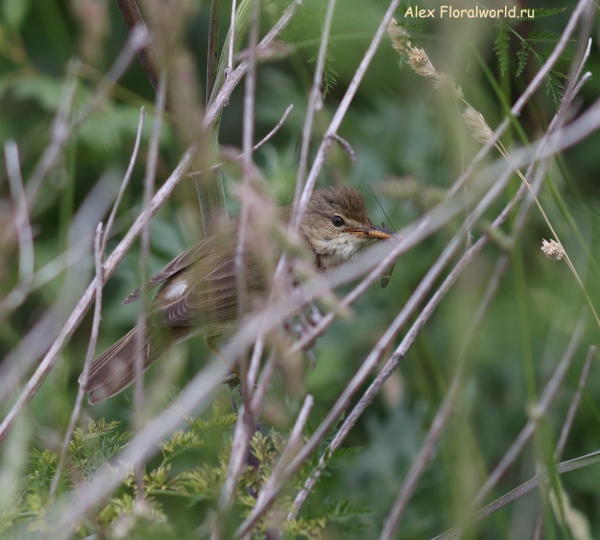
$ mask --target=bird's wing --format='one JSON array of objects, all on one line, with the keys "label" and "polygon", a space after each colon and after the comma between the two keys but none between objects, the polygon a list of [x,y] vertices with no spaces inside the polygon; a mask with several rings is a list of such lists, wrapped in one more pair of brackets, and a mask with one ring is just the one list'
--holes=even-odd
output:
[{"label": "bird's wing", "polygon": [[[214,242],[214,237],[210,237],[200,242],[191,248],[185,251],[170,262],[160,271],[149,279],[144,290],[149,291],[176,273],[187,267],[207,254],[212,249]],[[129,304],[137,300],[141,294],[141,288],[136,288],[123,302],[123,304]]]},{"label": "bird's wing", "polygon": [[[162,302],[155,302],[156,309],[152,310],[150,316],[153,324],[160,327],[167,326],[191,326],[198,325],[206,328],[212,324],[233,319],[237,316],[238,308],[236,271],[234,258],[229,258],[202,279],[190,284],[182,296],[166,305]],[[164,294],[159,293],[163,300],[168,296],[168,291]],[[187,286],[182,275],[182,287]]]}]

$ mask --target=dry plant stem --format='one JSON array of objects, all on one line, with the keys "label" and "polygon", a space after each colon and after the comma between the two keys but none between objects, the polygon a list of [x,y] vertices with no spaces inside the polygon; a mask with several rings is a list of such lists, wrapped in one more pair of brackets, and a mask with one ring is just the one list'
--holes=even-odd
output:
[{"label": "dry plant stem", "polygon": [[[386,522],[380,540],[390,540],[394,535],[400,520],[407,506],[409,500],[420,478],[440,436],[447,423],[461,384],[468,352],[475,336],[480,327],[498,289],[501,275],[505,272],[505,266],[498,265],[496,271],[491,277],[482,300],[475,314],[459,355],[458,366],[449,392],[444,402],[440,407],[425,440],[412,464]],[[468,230],[470,224],[466,223],[464,227]]]},{"label": "dry plant stem", "polygon": [[[247,375],[246,386],[249,392],[255,393],[253,390],[259,371],[261,358],[264,351],[265,343],[265,337],[262,332],[258,337],[255,344],[249,366]],[[253,413],[255,413],[255,409],[252,407]]]},{"label": "dry plant stem", "polygon": [[61,153],[69,133],[69,117],[71,113],[75,91],[77,86],[77,78],[76,74],[80,65],[80,60],[70,60],[67,72],[67,79],[63,87],[56,115],[52,123],[50,131],[50,140],[37,163],[27,183],[26,191],[28,206],[32,205],[41,186],[43,181],[48,173],[54,166]]},{"label": "dry plant stem", "polygon": [[544,522],[544,513],[543,509],[540,509],[536,518],[536,522],[534,530],[533,540],[540,540],[542,539],[542,535]]},{"label": "dry plant stem", "polygon": [[[497,465],[475,497],[473,504],[475,506],[481,503],[507,469],[520,453],[533,434],[537,423],[541,417],[545,415],[570,365],[582,337],[585,319],[581,318],[577,326],[563,357],[557,366],[551,378],[547,384],[538,403],[532,409],[533,415],[521,431],[509,449]],[[451,529],[452,533],[448,538],[455,538],[461,533],[461,526]],[[449,531],[436,539],[443,537],[451,531]],[[478,521],[478,513],[474,517]]]},{"label": "dry plant stem", "polygon": [[583,331],[584,324],[582,319],[578,325],[566,351],[562,359],[556,369],[554,374],[546,386],[539,401],[533,409],[533,417],[529,420],[507,452],[505,454],[478,492],[474,500],[474,506],[481,502],[520,453],[527,442],[533,434],[537,423],[541,416],[545,414],[561,383],[571,363],[573,357],[579,344]]},{"label": "dry plant stem", "polygon": [[[245,404],[239,412],[236,427],[233,438],[229,464],[226,478],[221,494],[218,511],[211,537],[212,540],[217,540],[221,538],[223,522],[233,503],[236,487],[245,463],[249,440],[254,426],[250,404],[252,388],[246,385],[247,367],[247,355],[242,351],[237,358],[241,378],[240,390]],[[248,187],[254,167],[253,156],[254,120],[257,64],[256,59],[256,49],[258,41],[260,14],[260,0],[253,0],[249,40],[249,66],[246,78],[244,101],[243,128],[243,148],[242,165],[244,186]],[[235,259],[237,288],[238,292],[239,316],[241,321],[248,310],[247,286],[244,259],[244,255],[248,223],[248,205],[242,200],[242,208]]]},{"label": "dry plant stem", "polygon": [[[124,22],[130,35],[134,32],[136,28],[144,28],[147,34],[147,29],[135,0],[115,0]],[[138,56],[155,92],[158,92],[159,80],[160,72],[155,52],[151,44],[149,43],[138,50]]]},{"label": "dry plant stem", "polygon": [[[140,242],[141,246],[138,273],[141,291],[136,326],[136,342],[134,394],[135,426],[138,432],[142,430],[144,425],[144,395],[143,378],[145,359],[145,345],[147,310],[145,290],[147,279],[147,272],[150,254],[150,219],[142,227]],[[162,119],[166,95],[166,75],[162,73],[156,97],[155,115],[148,150],[145,175],[143,183],[143,208],[145,209],[149,206],[154,190],[157,164],[159,155],[159,146],[162,127]],[[137,498],[143,498],[143,475],[142,464],[135,470],[137,487]]]},{"label": "dry plant stem", "polygon": [[[293,104],[290,104],[284,113],[282,117],[276,126],[260,141],[254,145],[253,150],[255,151],[261,147],[277,133],[289,115],[289,114],[293,108]],[[244,155],[243,151],[238,155],[230,158],[227,156],[228,158],[235,162],[243,160]],[[201,170],[199,171],[195,171],[188,173],[189,177],[196,178],[205,172]],[[208,170],[215,170],[220,168],[226,163],[223,161],[211,166]]]},{"label": "dry plant stem", "polygon": [[18,274],[18,282],[16,286],[0,303],[0,319],[23,303],[31,289],[33,282],[35,253],[27,200],[23,186],[18,148],[15,141],[9,139],[4,146],[5,160],[11,196],[13,204],[19,253]]},{"label": "dry plant stem", "polygon": [[269,384],[275,372],[275,369],[277,365],[274,352],[272,352],[266,362],[261,374],[260,380],[258,384],[258,388],[255,390],[252,401],[252,410],[255,417],[257,418],[261,411]]},{"label": "dry plant stem", "polygon": [[[544,64],[512,107],[510,111],[510,115],[518,117],[526,103],[538,89],[546,76],[552,69],[567,45],[575,29],[579,19],[582,15],[585,9],[589,4],[589,0],[579,0],[558,42]],[[510,118],[506,117],[494,131],[494,136],[486,143],[482,147],[469,164],[466,169],[453,185],[449,191],[449,195],[455,195],[464,183],[473,173],[476,167],[490,150],[495,146],[510,124]]]},{"label": "dry plant stem", "polygon": [[[217,120],[220,114],[222,109],[226,106],[233,91],[247,72],[249,65],[248,61],[244,60],[236,69],[232,71],[215,98],[207,109],[203,124],[207,128],[212,127]],[[305,0],[293,0],[274,26],[260,42],[258,48],[267,48],[272,42],[286,27],[299,8],[302,6]]]},{"label": "dry plant stem", "polygon": [[[243,182],[248,188],[254,166],[253,159],[255,100],[257,63],[256,58],[256,49],[258,41],[260,14],[260,0],[253,0],[252,12],[250,24],[248,70],[245,83],[243,122],[243,153],[242,160]],[[242,200],[242,207],[240,221],[238,242],[235,260],[240,321],[248,310],[244,256],[248,222],[248,211],[247,204]],[[247,366],[242,361],[240,367],[244,375]],[[242,388],[242,393],[246,389]]]},{"label": "dry plant stem", "polygon": [[[308,159],[315,111],[322,106],[322,92],[323,76],[331,27],[336,4],[336,0],[328,0],[327,9],[321,33],[320,44],[310,93],[302,133],[302,137],[294,200],[294,214],[295,214],[302,190],[304,185],[308,163]],[[296,223],[297,218],[293,214],[292,219],[292,223]]]},{"label": "dry plant stem", "polygon": [[140,114],[134,147],[128,166],[110,215],[107,221],[103,237],[102,248],[102,258],[104,256],[111,233],[115,218],[123,196],[126,190],[133,172],[139,149],[144,121],[145,119],[145,109],[142,105],[140,109]]},{"label": "dry plant stem", "polygon": [[253,147],[253,150],[256,150],[262,146],[272,138],[282,126],[285,121],[291,112],[294,106],[292,103],[287,108],[282,117],[276,126],[258,143]]},{"label": "dry plant stem", "polygon": [[[80,323],[93,301],[96,284],[95,277],[84,293],[53,343],[33,375],[25,386],[16,403],[0,425],[0,443],[4,439],[21,409],[34,395],[45,378],[54,366],[58,355],[63,346]],[[125,236],[112,253],[104,265],[104,277],[105,281],[113,274],[117,266],[121,261],[146,223],[150,220],[170,195],[184,175],[193,160],[196,151],[193,146],[186,152],[175,170],[154,197],[149,205],[136,220]]]},{"label": "dry plant stem", "polygon": [[[229,35],[230,36],[228,52],[228,60],[226,78],[226,82],[233,71],[233,57],[235,34],[236,5],[236,0],[232,0],[231,13],[231,19]],[[210,93],[208,93],[209,99],[210,97]],[[208,107],[208,101],[207,104]]]},{"label": "dry plant stem", "polygon": [[[478,522],[488,517],[500,509],[534,489],[550,478],[549,472],[545,470],[513,490],[488,505],[477,512],[474,516],[473,521]],[[600,462],[600,450],[568,461],[557,464],[555,470],[556,474],[561,474],[593,465]],[[431,540],[451,540],[457,538],[461,531],[460,526],[456,526]]]},{"label": "dry plant stem", "polygon": [[420,477],[435,448],[435,446],[449,419],[457,394],[461,387],[462,377],[464,369],[464,356],[460,361],[449,392],[437,412],[425,439],[417,456],[413,461],[387,519],[379,540],[392,540],[395,536],[397,526]]},{"label": "dry plant stem", "polygon": [[[146,31],[139,28],[133,32],[109,71],[99,84],[90,104],[81,111],[73,121],[69,124],[68,118],[70,111],[76,86],[76,80],[74,74],[72,80],[67,81],[61,102],[51,130],[51,139],[34,170],[26,188],[28,202],[30,206],[37,194],[43,180],[51,169],[55,166],[57,160],[70,136],[76,131],[108,94],[111,89],[123,74],[129,65],[136,51],[145,46],[148,42],[149,37]],[[72,61],[70,65],[70,71],[76,73],[79,65],[79,61]]]},{"label": "dry plant stem", "polygon": [[337,142],[348,155],[353,164],[356,162],[356,154],[354,150],[348,141],[344,139],[340,136],[334,133],[331,137]]},{"label": "dry plant stem", "polygon": [[293,230],[297,230],[308,205],[315,184],[322,167],[333,136],[337,131],[352,101],[376,51],[385,33],[388,25],[400,3],[400,0],[392,0],[373,38],[348,87],[324,136],[317,153],[300,197],[295,202],[291,226]]},{"label": "dry plant stem", "polygon": [[233,437],[229,463],[227,473],[220,497],[219,502],[218,515],[214,521],[214,525],[210,540],[217,540],[221,538],[223,525],[226,516],[233,504],[237,484],[243,468],[246,462],[246,457],[248,446],[248,441],[251,435],[252,429],[252,422],[250,418],[250,414],[246,409],[243,404],[238,413],[238,418]]},{"label": "dry plant stem", "polygon": [[571,403],[560,434],[555,453],[555,460],[559,461],[563,453],[570,430],[577,410],[580,402],[583,391],[586,385],[591,368],[592,362],[596,353],[596,347],[592,345],[588,351],[579,381],[578,387]]},{"label": "dry plant stem", "polygon": [[150,42],[150,38],[145,27],[137,26],[131,33],[128,40],[115,61],[109,70],[100,82],[94,94],[90,100],[90,104],[82,109],[73,121],[69,128],[71,132],[76,131],[90,115],[104,100],[108,96],[110,91],[125,72],[129,66],[136,52],[140,50]]},{"label": "dry plant stem", "polygon": [[216,77],[216,71],[218,59],[218,48],[219,26],[221,11],[221,0],[211,0],[211,6],[209,24],[207,63],[206,105],[208,105]]},{"label": "dry plant stem", "polygon": [[56,470],[50,486],[48,498],[52,499],[55,495],[62,472],[71,440],[77,423],[79,418],[85,393],[84,389],[87,383],[91,363],[94,357],[99,333],[99,329],[101,318],[103,282],[104,284],[103,271],[104,269],[102,259],[103,255],[102,246],[103,230],[102,223],[99,223],[96,229],[94,241],[94,252],[96,276],[95,299],[95,306],[91,334],[82,375],[82,379],[78,391],[68,427],[64,437]]}]

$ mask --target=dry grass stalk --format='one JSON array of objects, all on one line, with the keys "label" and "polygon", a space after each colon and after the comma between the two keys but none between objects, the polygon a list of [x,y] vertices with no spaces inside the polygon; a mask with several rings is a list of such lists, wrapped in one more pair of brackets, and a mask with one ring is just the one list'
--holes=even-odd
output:
[{"label": "dry grass stalk", "polygon": [[94,241],[94,249],[96,276],[95,301],[94,315],[91,334],[80,384],[68,427],[64,437],[57,466],[49,491],[49,499],[53,498],[59,483],[61,475],[75,428],[79,418],[85,393],[84,389],[87,383],[90,366],[94,357],[99,333],[99,328],[101,320],[102,302],[102,295],[104,279],[103,276],[104,271],[103,262],[103,243],[102,238],[107,236],[103,232],[102,223],[99,223],[96,229]]}]

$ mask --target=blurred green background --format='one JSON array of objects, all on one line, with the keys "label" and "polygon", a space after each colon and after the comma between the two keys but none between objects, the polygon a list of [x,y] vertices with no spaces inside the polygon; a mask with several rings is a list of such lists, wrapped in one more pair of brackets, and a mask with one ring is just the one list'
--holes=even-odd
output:
[{"label": "blurred green background", "polygon": [[[547,415],[548,440],[537,432],[538,448],[548,448],[558,437],[589,345],[597,343],[600,332],[567,265],[547,259],[540,250],[541,240],[552,236],[535,206],[516,245],[498,292],[467,354],[467,375],[451,420],[401,522],[397,538],[418,539],[435,537],[458,521],[479,487],[527,421],[528,406],[539,395],[564,352],[582,311],[586,317],[585,331],[569,373]],[[109,253],[140,211],[142,180],[155,95],[137,58],[106,100],[71,139],[30,210],[35,240],[35,269],[39,270],[70,248],[77,258],[66,271],[36,288],[16,311],[0,322],[0,359],[17,350],[26,359],[40,358],[56,328],[60,328],[93,275],[92,236],[97,221],[106,220],[133,148],[140,105],[149,111],[138,162],[117,218]],[[375,538],[449,386],[459,354],[502,248],[491,243],[469,266],[430,319],[404,361],[349,435],[345,445],[360,448],[319,481],[304,510],[311,517],[333,502],[347,501],[354,506],[350,517],[330,520],[322,538]],[[355,148],[355,164],[339,146],[332,145],[317,187],[344,182],[363,192],[375,223],[387,220],[368,188],[373,188],[396,230],[413,221],[438,202],[479,147],[464,130],[456,105],[400,61],[385,37],[338,133]],[[74,108],[83,105],[128,38],[114,1],[105,0],[2,0],[0,32],[0,139],[18,142],[24,179],[28,179],[47,142],[71,57],[82,59]],[[566,8],[543,18],[508,22],[512,30],[492,20],[405,19],[403,6],[396,18],[407,26],[414,44],[424,48],[437,69],[453,76],[470,103],[494,129],[547,57],[573,10],[575,1],[547,4],[528,0],[526,8]],[[275,388],[271,403],[286,414],[266,416],[265,430],[274,425],[286,434],[306,391],[316,396],[310,422],[318,424],[461,223],[459,218],[402,257],[386,290],[374,285],[355,305],[353,319],[337,322],[315,345],[316,369],[304,369],[296,384]],[[256,140],[269,133],[290,103],[295,107],[280,131],[254,157],[278,202],[289,205],[293,196],[302,127],[326,3],[307,0],[280,39],[293,47],[286,58],[261,64],[258,72]],[[552,162],[539,198],[581,276],[596,309],[600,309],[599,179],[599,134],[593,135]],[[57,450],[69,420],[88,343],[92,317],[89,313],[23,416],[20,460],[4,454],[2,465],[26,473],[30,448]],[[342,0],[336,10],[327,60],[326,96],[315,122],[314,149],[333,114],[389,2],[378,0]],[[203,237],[194,181],[186,178],[152,222],[151,272]],[[98,351],[103,351],[133,326],[137,307],[120,303],[136,285],[139,249],[137,242],[106,286]],[[149,414],[154,413],[203,366],[209,354],[201,340],[192,340],[147,373]],[[596,359],[563,456],[569,459],[600,449],[600,368]],[[535,490],[465,534],[470,538],[531,538],[542,497]],[[3,297],[18,283],[18,247],[13,230],[10,193],[2,156],[0,170],[0,291]],[[600,466],[591,466],[561,477],[573,507],[584,514],[594,537],[600,536]],[[195,61],[201,89],[205,84],[209,2],[187,0],[186,44]],[[543,84],[517,120],[531,141],[541,136],[556,111],[556,103]],[[219,143],[241,147],[243,87],[240,83],[223,113]],[[84,418],[120,419],[122,432],[132,426],[131,390],[94,407],[84,406]],[[216,501],[201,501],[188,510],[164,498],[163,502],[176,529],[186,535],[204,521]],[[530,443],[493,493],[498,497],[535,474],[538,454]],[[600,89],[597,20],[593,22],[591,55],[586,66],[593,76],[574,103],[578,114],[596,100]],[[161,184],[179,160],[183,147],[168,124],[163,134],[156,184]],[[472,231],[476,240],[520,185],[516,175],[506,192]],[[546,502],[543,538],[569,538],[572,532],[561,527]],[[262,36],[278,18],[286,1],[262,2]],[[580,38],[577,31],[555,69],[553,85],[567,72]],[[232,189],[240,179],[238,169],[226,167],[223,172],[230,214],[238,212]],[[218,445],[187,457],[179,467],[216,460]],[[230,2],[224,0],[220,36],[223,43],[229,24]],[[524,38],[534,51],[517,77]],[[507,148],[523,142],[513,126],[502,139]],[[0,408],[6,414],[20,387]],[[439,7],[435,2],[420,2],[419,7]],[[227,405],[227,388],[218,398]],[[41,328],[38,334],[26,338],[32,328]],[[47,266],[36,279],[50,275]]]}]

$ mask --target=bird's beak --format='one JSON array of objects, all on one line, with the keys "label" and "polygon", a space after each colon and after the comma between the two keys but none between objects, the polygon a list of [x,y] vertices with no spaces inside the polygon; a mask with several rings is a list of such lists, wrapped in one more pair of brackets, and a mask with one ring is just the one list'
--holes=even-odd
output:
[{"label": "bird's beak", "polygon": [[359,229],[349,230],[348,232],[361,236],[382,240],[388,239],[397,238],[397,235],[385,228],[374,226],[369,227],[371,228],[365,229]]}]

